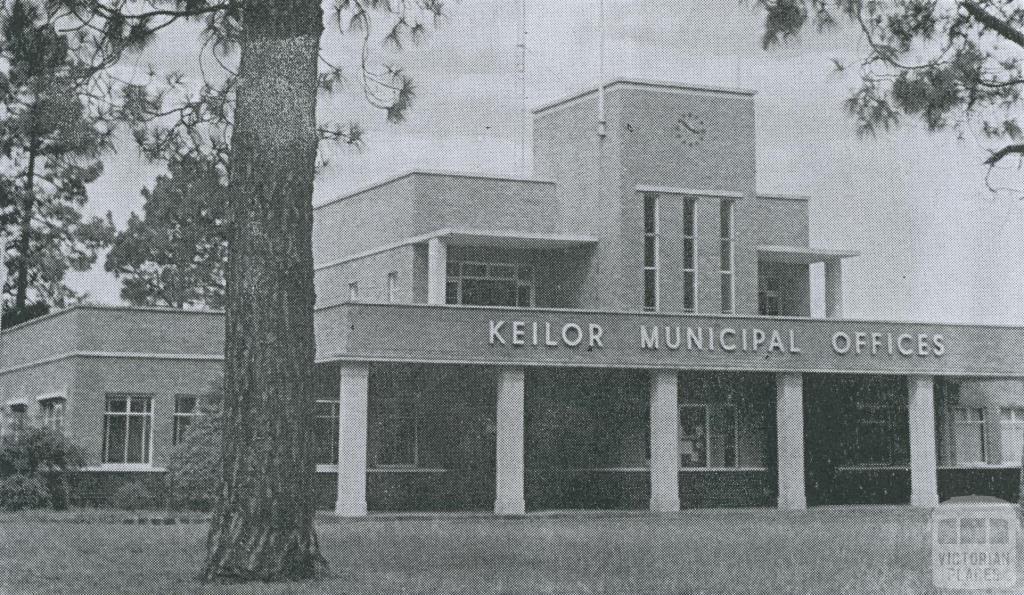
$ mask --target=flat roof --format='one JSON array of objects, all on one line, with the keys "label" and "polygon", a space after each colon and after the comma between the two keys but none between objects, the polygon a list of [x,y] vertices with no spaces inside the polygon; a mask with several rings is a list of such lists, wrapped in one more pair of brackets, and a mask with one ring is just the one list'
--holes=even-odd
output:
[{"label": "flat roof", "polygon": [[[678,92],[702,93],[749,96],[755,95],[756,91],[748,89],[721,87],[642,79],[619,78],[611,80],[602,86],[607,90],[616,86],[624,85],[659,89]],[[537,114],[576,100],[597,92],[598,88],[594,87],[541,105],[533,109],[532,113]]]},{"label": "flat roof", "polygon": [[767,246],[763,245],[757,247],[757,251],[762,260],[770,262],[793,264],[809,264],[859,256],[859,252],[855,251],[822,249],[792,246]]},{"label": "flat roof", "polygon": [[431,234],[431,237],[445,238],[450,245],[463,246],[517,248],[536,249],[580,246],[594,244],[599,240],[595,237],[583,235],[571,234],[541,233],[543,234],[498,230],[462,229],[445,229]]},{"label": "flat roof", "polygon": [[468,172],[422,169],[414,169],[397,174],[347,192],[334,198],[329,199],[313,206],[314,211],[327,206],[392,183],[414,175],[420,175],[446,177],[456,177],[497,181],[505,181],[554,185],[555,181],[522,176],[517,176],[509,174],[489,174],[478,172]]}]

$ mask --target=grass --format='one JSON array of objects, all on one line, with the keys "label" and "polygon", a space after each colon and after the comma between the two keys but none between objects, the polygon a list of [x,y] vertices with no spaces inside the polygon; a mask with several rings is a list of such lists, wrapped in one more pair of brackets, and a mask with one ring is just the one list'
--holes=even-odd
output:
[{"label": "grass", "polygon": [[194,579],[202,560],[206,526],[193,524],[160,526],[114,524],[98,516],[91,522],[61,522],[59,517],[36,518],[26,513],[0,515],[0,594],[27,593],[674,593],[687,594],[710,593],[931,593],[927,512],[904,507],[828,507],[800,513],[770,509],[694,510],[672,515],[617,513],[540,514],[518,519],[473,516],[372,517],[353,521],[326,519],[317,525],[323,551],[331,566],[328,575],[311,582],[265,585],[203,585]]}]

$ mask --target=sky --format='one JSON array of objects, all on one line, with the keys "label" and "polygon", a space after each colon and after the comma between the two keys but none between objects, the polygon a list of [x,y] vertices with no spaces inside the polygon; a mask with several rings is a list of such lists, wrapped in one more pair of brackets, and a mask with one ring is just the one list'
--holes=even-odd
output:
[{"label": "sky", "polygon": [[[1020,325],[1024,314],[1024,203],[1016,193],[992,193],[985,184],[985,145],[969,129],[962,139],[949,132],[930,134],[908,119],[896,131],[862,139],[841,105],[855,82],[834,72],[833,58],[850,64],[863,43],[850,27],[819,35],[812,29],[783,47],[765,51],[759,45],[764,18],[747,3],[731,0],[693,2],[642,0],[628,2],[605,0],[605,79],[630,78],[755,89],[759,192],[809,195],[812,247],[860,250],[861,257],[845,261],[845,316],[855,318]],[[490,0],[464,0],[447,5],[448,16],[422,45],[397,52],[373,46],[370,60],[400,64],[416,83],[417,95],[404,123],[392,124],[352,90],[321,99],[319,110],[322,120],[357,121],[367,132],[363,148],[324,147],[328,165],[316,179],[315,204],[415,168],[530,175],[532,163],[521,163],[523,143],[532,136],[521,96],[518,49],[522,3]],[[599,78],[598,0],[526,1],[525,107],[532,108],[596,85]],[[90,187],[89,211],[112,214],[119,225],[142,206],[141,187],[152,185],[160,167],[142,161],[128,141],[107,159],[105,174]],[[199,80],[198,63],[212,68],[209,58],[201,59],[193,31],[177,27],[134,61],[121,66],[127,76],[140,76],[151,64],[158,71],[180,70]],[[119,282],[102,271],[102,259],[93,272],[72,274],[70,284],[99,302],[118,302]],[[353,37],[328,28],[323,37],[325,55],[356,73],[358,45]]]}]

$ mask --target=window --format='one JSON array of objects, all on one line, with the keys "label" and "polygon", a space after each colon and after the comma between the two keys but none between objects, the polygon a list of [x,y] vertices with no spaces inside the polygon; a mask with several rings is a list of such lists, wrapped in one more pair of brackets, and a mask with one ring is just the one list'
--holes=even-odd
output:
[{"label": "window", "polygon": [[175,406],[173,422],[172,444],[176,445],[181,442],[184,438],[195,417],[201,414],[197,406],[198,400],[197,396],[187,395],[179,395],[175,397]]},{"label": "window", "polygon": [[679,455],[680,459],[680,467],[708,467],[708,443],[707,410],[706,405],[682,405],[680,409]]},{"label": "window", "polygon": [[398,272],[390,272],[387,276],[387,301],[394,304],[397,300],[397,284]]},{"label": "window", "polygon": [[735,309],[734,298],[735,287],[734,278],[734,205],[733,201],[726,200],[721,202],[720,209],[720,246],[720,266],[722,309],[723,313],[734,313]]},{"label": "window", "polygon": [[359,297],[359,290],[357,282],[349,282],[349,301],[354,302],[358,301]]},{"label": "window", "polygon": [[759,314],[765,316],[776,316],[780,315],[779,291],[779,280],[777,276],[773,274],[764,274],[760,277],[759,300]]},{"label": "window", "polygon": [[336,465],[338,461],[339,423],[339,401],[317,400],[315,404],[314,415],[314,461],[318,464]]},{"label": "window", "polygon": [[533,307],[535,302],[535,286],[533,266],[524,264],[496,263],[450,260],[447,265],[446,302],[450,304]]},{"label": "window", "polygon": [[904,438],[908,428],[907,412],[905,408],[889,404],[859,403],[857,407],[857,415],[853,429],[850,459],[851,464],[882,466],[905,465],[909,460],[909,448]]},{"label": "window", "polygon": [[52,397],[44,400],[40,402],[41,412],[41,422],[43,427],[59,432],[63,431],[64,425],[65,399],[60,397]]},{"label": "window", "polygon": [[149,464],[151,459],[152,423],[152,397],[148,395],[120,394],[107,396],[104,429],[103,463],[128,464]]},{"label": "window", "polygon": [[1021,461],[1022,452],[1024,452],[1024,409],[1018,408],[1002,408],[1001,413],[1000,425],[1001,439],[1001,461],[1008,464],[1019,465]]},{"label": "window", "polygon": [[979,408],[953,407],[950,411],[950,424],[953,464],[976,463],[981,463],[986,461],[984,410]]},{"label": "window", "polygon": [[683,241],[683,308],[684,312],[694,312],[696,308],[696,259],[695,236],[695,200],[687,199],[684,204]]},{"label": "window", "polygon": [[418,423],[414,398],[385,398],[378,402],[378,408],[375,413],[373,454],[372,459],[374,467],[415,467],[418,463]]},{"label": "window", "polygon": [[28,428],[28,419],[27,404],[22,402],[9,404],[5,435],[17,436]]},{"label": "window", "polygon": [[652,194],[644,194],[644,309],[648,311],[656,311],[659,306],[658,300],[659,288],[659,248],[658,225],[658,207],[657,196]]}]

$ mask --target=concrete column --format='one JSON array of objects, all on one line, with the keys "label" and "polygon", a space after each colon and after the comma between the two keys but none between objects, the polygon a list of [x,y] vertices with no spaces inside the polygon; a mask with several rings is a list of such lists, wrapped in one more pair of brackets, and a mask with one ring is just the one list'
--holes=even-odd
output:
[{"label": "concrete column", "polygon": [[804,433],[802,375],[798,373],[778,373],[776,377],[777,401],[778,479],[778,507],[782,509],[801,510],[806,509],[804,454]]},{"label": "concrete column", "polygon": [[499,374],[496,419],[497,430],[496,441],[496,489],[495,514],[509,516],[521,516],[525,514],[524,479],[525,464],[524,455],[524,409],[525,373],[523,368],[502,368]]},{"label": "concrete column", "polygon": [[911,463],[911,506],[932,507],[938,505],[937,482],[937,467],[936,452],[934,379],[930,376],[915,376],[908,379],[909,389],[908,411]]},{"label": "concrete column", "polygon": [[679,486],[679,445],[678,438],[679,426],[678,373],[674,371],[657,370],[650,373],[650,438],[651,442],[650,475],[651,492],[650,509],[657,512],[674,512],[680,510]]},{"label": "concrete column", "polygon": [[447,259],[447,245],[441,238],[432,238],[428,240],[427,304],[446,304]]},{"label": "concrete column", "polygon": [[842,318],[843,304],[842,275],[842,261],[839,259],[832,259],[825,262],[825,311],[826,318]]},{"label": "concrete column", "polygon": [[340,369],[339,398],[339,453],[337,469],[337,498],[335,512],[338,516],[352,517],[365,516],[367,511],[366,496],[368,380],[369,366],[364,363],[342,363]]}]

